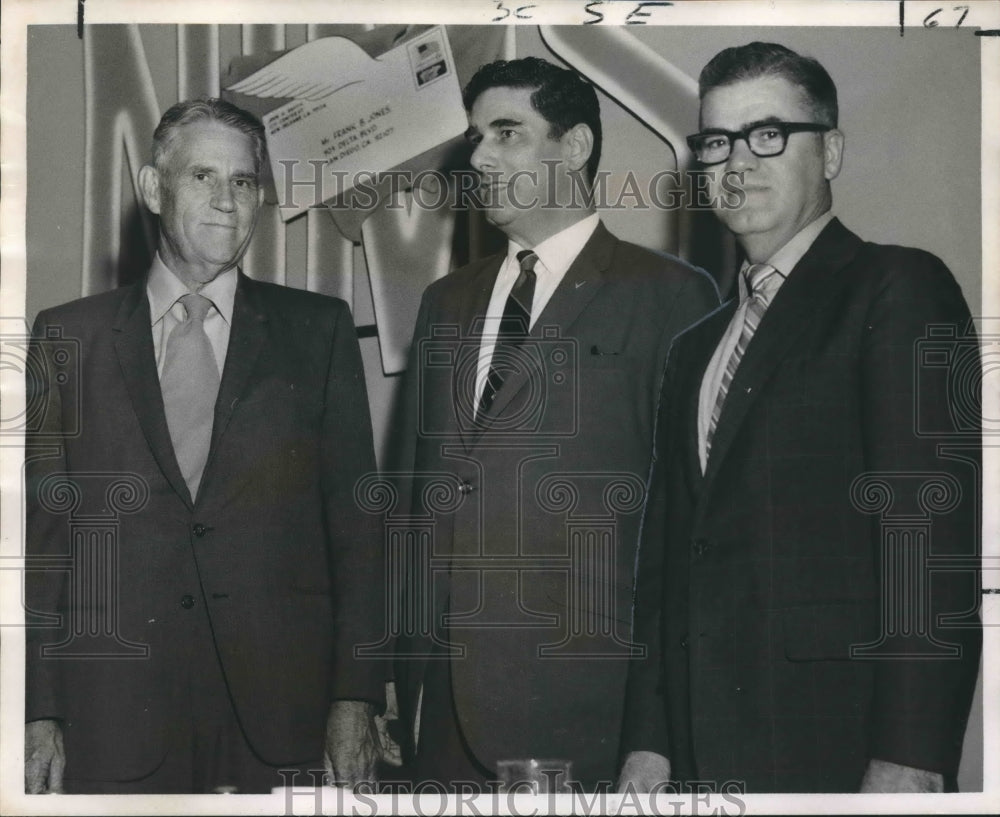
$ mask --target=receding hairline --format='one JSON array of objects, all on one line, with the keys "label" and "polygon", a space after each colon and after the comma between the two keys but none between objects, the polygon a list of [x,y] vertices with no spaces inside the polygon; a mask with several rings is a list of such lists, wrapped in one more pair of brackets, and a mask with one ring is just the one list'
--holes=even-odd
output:
[{"label": "receding hairline", "polygon": [[250,151],[253,156],[254,166],[254,172],[259,175],[262,169],[262,158],[257,155],[256,142],[252,136],[234,125],[209,116],[204,116],[187,122],[177,123],[159,140],[154,143],[152,161],[153,166],[158,170],[164,170],[177,151],[178,146],[181,141],[184,130],[193,127],[202,126],[223,128],[247,139],[250,144]]},{"label": "receding hairline", "polygon": [[217,122],[251,138],[256,174],[261,174],[266,154],[266,140],[264,127],[258,118],[251,113],[223,99],[216,97],[201,97],[195,99],[183,100],[169,107],[163,114],[153,134],[152,147],[153,166],[159,169],[163,167],[167,158],[172,155],[178,132],[185,126],[203,122]]}]

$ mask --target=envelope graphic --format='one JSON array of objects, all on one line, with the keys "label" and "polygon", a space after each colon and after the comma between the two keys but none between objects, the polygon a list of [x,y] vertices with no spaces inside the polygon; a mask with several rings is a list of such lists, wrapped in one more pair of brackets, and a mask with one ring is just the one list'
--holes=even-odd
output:
[{"label": "envelope graphic", "polygon": [[347,37],[322,38],[302,45],[227,89],[263,98],[293,98],[263,116],[279,209],[285,222],[313,207],[322,205],[361,185],[372,185],[374,177],[466,131],[467,123],[452,54],[444,27],[438,26],[374,59]]}]

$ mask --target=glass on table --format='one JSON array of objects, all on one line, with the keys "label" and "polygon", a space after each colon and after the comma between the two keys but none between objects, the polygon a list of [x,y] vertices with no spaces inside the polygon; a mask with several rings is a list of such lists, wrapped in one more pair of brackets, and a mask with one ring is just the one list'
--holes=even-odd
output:
[{"label": "glass on table", "polygon": [[570,787],[572,762],[567,760],[526,758],[522,759],[501,760],[496,763],[501,792],[532,794],[565,793],[572,792]]}]

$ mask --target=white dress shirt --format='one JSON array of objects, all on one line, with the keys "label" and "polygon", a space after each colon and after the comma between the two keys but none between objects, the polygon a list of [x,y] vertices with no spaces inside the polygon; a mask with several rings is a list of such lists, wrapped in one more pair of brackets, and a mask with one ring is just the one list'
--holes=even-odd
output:
[{"label": "white dress shirt", "polygon": [[[162,376],[167,340],[173,329],[187,318],[185,307],[178,300],[191,290],[166,266],[157,252],[153,261],[147,281],[147,294],[150,306],[152,335],[158,377]],[[237,281],[237,269],[233,268],[223,273],[200,289],[198,293],[212,302],[213,307],[208,310],[204,323],[204,328],[210,342],[221,375],[223,370],[229,341]]]},{"label": "white dress shirt", "polygon": [[[702,473],[706,470],[708,451],[707,439],[710,422],[723,376],[732,353],[741,335],[750,294],[743,273],[749,264],[744,260],[738,279],[740,304],[713,355],[704,374],[699,394],[697,426],[699,456]],[[775,268],[779,274],[773,274],[765,280],[762,290],[766,302],[769,306],[778,290],[795,267],[834,216],[829,210],[801,230],[765,262]]]},{"label": "white dress shirt", "polygon": [[599,224],[599,215],[593,213],[541,242],[533,248],[522,247],[513,241],[509,241],[507,254],[496,279],[483,325],[483,333],[479,351],[476,382],[475,405],[479,405],[487,377],[507,299],[520,273],[520,265],[516,257],[517,253],[524,249],[532,249],[538,257],[534,270],[536,277],[531,313],[532,328],[568,270],[591,237]]}]

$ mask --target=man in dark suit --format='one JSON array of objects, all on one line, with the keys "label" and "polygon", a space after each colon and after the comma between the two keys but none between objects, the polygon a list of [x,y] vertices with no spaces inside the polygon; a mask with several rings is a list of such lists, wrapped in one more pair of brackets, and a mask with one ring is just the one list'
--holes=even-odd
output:
[{"label": "man in dark suit", "polygon": [[[976,573],[979,454],[978,348],[959,286],[940,260],[920,250],[864,242],[831,216],[831,183],[841,168],[845,137],[837,128],[837,89],[821,64],[778,45],[755,43],[719,52],[700,75],[701,132],[688,140],[703,166],[742,175],[743,200],[735,207],[718,206],[717,216],[735,235],[746,257],[737,290],[722,310],[676,341],[665,378],[650,491],[640,548],[636,609],[637,639],[651,650],[630,672],[621,783],[647,789],[669,781],[705,781],[767,792],[940,791],[956,774],[980,653]],[[939,375],[962,359],[971,370],[970,404]],[[920,356],[929,343],[937,357]]]},{"label": "man in dark suit", "polygon": [[264,129],[254,117],[222,100],[180,102],[165,113],[154,135],[154,164],[141,169],[138,180],[146,205],[159,216],[159,250],[142,282],[43,311],[37,318],[33,354],[39,376],[28,379],[28,400],[44,416],[26,451],[27,572],[26,788],[31,793],[260,792],[291,782],[278,769],[327,769],[339,783],[369,778],[376,760],[371,718],[384,693],[384,668],[355,658],[354,646],[375,640],[382,631],[380,525],[353,502],[356,479],[374,468],[372,436],[360,354],[349,309],[342,301],[248,279],[237,266],[250,240],[264,192],[258,182],[264,158]]},{"label": "man in dark suit", "polygon": [[627,664],[632,575],[639,510],[648,467],[656,397],[668,348],[676,334],[717,306],[716,286],[706,274],[672,258],[617,240],[601,223],[585,193],[599,162],[601,130],[597,93],[577,75],[533,57],[481,67],[465,91],[473,167],[480,173],[487,218],[508,236],[508,251],[475,262],[428,287],[421,304],[407,373],[404,460],[416,477],[407,497],[414,532],[408,600],[417,617],[401,628],[396,676],[403,717],[417,743],[409,768],[414,779],[483,786],[496,778],[498,760],[551,757],[573,762],[573,777],[588,788],[614,780]]}]

